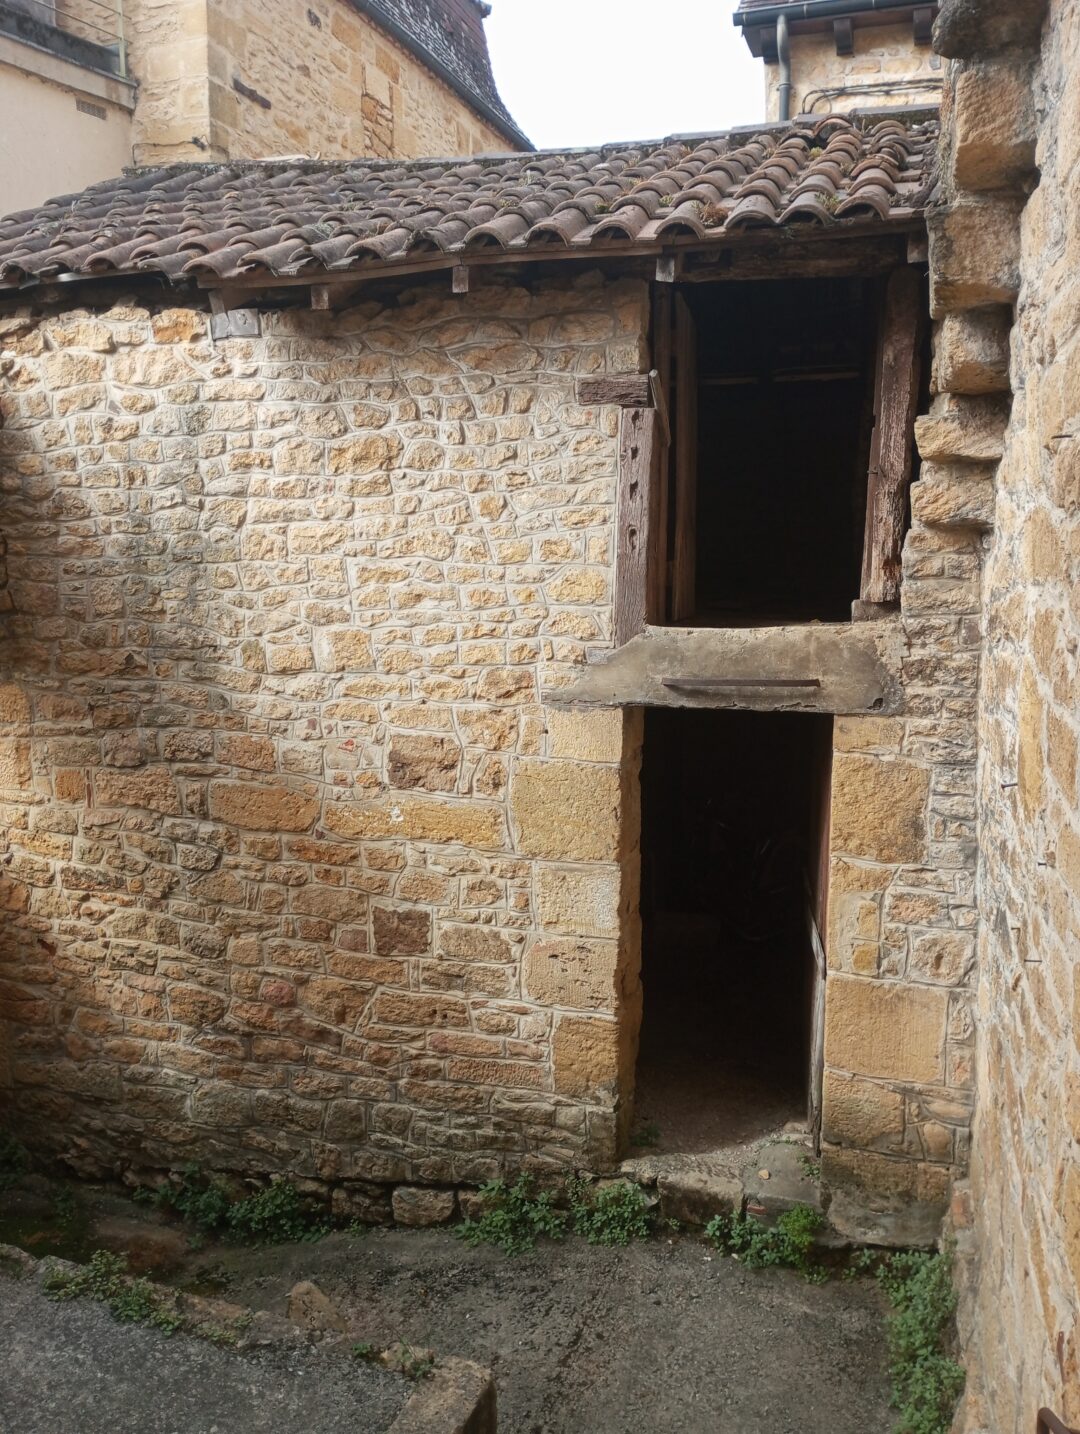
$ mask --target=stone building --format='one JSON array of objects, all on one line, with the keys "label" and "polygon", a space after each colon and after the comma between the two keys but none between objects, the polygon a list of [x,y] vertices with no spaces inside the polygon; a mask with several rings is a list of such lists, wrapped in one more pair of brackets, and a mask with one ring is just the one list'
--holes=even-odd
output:
[{"label": "stone building", "polygon": [[480,0],[248,0],[0,0],[0,128],[6,141],[0,168],[0,208],[5,213],[42,203],[49,195],[80,190],[131,165],[163,164],[188,159],[224,161],[302,154],[329,159],[463,154],[530,147],[498,96],[486,46]]},{"label": "stone building", "polygon": [[1076,218],[1079,15],[1069,0],[945,0],[933,30],[946,84],[940,122],[935,109],[821,115],[648,146],[413,163],[188,164],[143,172],[0,225],[0,479],[6,547],[0,642],[0,797],[3,801],[0,1075],[8,1126],[80,1172],[160,1171],[190,1162],[251,1175],[285,1171],[346,1210],[382,1217],[420,1186],[453,1192],[505,1171],[609,1170],[628,1152],[633,1119],[656,1119],[666,1156],[801,1121],[818,1148],[830,1220],[853,1237],[926,1239],[947,1211],[961,1251],[968,1430],[1027,1428],[1043,1403],[1080,1423],[1077,978],[1076,563]]}]

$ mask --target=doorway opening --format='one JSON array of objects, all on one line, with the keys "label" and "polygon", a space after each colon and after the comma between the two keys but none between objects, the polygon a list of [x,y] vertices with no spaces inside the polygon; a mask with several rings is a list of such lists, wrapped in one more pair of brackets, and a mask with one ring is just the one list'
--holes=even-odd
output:
[{"label": "doorway opening", "polygon": [[669,299],[672,448],[662,508],[668,619],[675,624],[722,627],[851,620],[853,604],[860,596],[875,407],[881,281],[856,277],[683,284]]},{"label": "doorway opening", "polygon": [[731,1153],[796,1121],[814,1130],[820,1105],[821,1037],[824,996],[824,957],[820,938],[825,916],[831,717],[806,714],[654,708],[646,713],[642,785],[643,1015],[635,1101],[635,1137],[662,1152],[689,1154]]}]

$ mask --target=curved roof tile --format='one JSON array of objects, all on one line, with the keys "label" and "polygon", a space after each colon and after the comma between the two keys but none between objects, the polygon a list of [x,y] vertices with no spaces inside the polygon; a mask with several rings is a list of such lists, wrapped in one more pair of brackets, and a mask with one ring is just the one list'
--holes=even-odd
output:
[{"label": "curved roof tile", "polygon": [[719,242],[730,229],[808,222],[835,224],[849,216],[887,221],[919,212],[930,190],[937,126],[931,121],[861,120],[832,115],[812,124],[637,145],[448,160],[335,163],[277,161],[220,166],[195,164],[135,172],[0,220],[0,290],[38,279],[150,272],[178,280],[195,274],[218,279],[285,276],[401,264],[492,247],[512,252],[563,244],[578,252],[615,243],[652,245],[678,235]]}]

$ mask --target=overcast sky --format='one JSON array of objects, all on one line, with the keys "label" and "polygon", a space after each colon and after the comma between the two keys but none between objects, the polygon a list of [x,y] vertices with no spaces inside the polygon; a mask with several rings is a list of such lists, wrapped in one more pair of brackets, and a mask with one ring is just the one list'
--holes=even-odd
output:
[{"label": "overcast sky", "polygon": [[738,0],[492,0],[492,13],[485,23],[496,79],[502,98],[518,124],[540,149],[662,137],[675,133],[715,132],[734,125],[757,122],[764,118],[764,81],[762,61],[753,59],[731,18]]}]

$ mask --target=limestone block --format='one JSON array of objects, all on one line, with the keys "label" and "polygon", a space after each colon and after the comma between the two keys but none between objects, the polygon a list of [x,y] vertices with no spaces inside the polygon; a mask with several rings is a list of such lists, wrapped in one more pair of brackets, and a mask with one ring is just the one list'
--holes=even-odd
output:
[{"label": "limestone block", "polygon": [[903,1133],[904,1097],[885,1085],[830,1070],[824,1074],[822,1127],[823,1138],[832,1142],[870,1148],[882,1143],[896,1145]]},{"label": "limestone block", "polygon": [[825,1024],[825,1062],[830,1068],[882,1079],[931,1084],[944,1080],[944,1053],[949,994],[944,990],[882,982],[862,977],[833,974],[827,981]]},{"label": "limestone block", "polygon": [[427,953],[431,947],[431,916],[429,912],[418,908],[397,906],[392,907],[376,904],[372,912],[375,952],[380,955],[414,955]]},{"label": "limestone block", "polygon": [[212,818],[241,827],[246,830],[299,832],[309,830],[318,816],[319,801],[289,788],[220,780],[209,783],[209,813]]},{"label": "limestone block", "polygon": [[566,1095],[593,1096],[601,1092],[613,1092],[619,1080],[620,1052],[619,1026],[613,1021],[589,1017],[564,1017],[557,1022],[552,1043],[555,1092]]},{"label": "limestone block", "polygon": [[517,849],[525,855],[585,861],[614,861],[619,852],[621,801],[619,768],[577,762],[528,759],[517,762],[510,785],[510,804],[517,835]]},{"label": "limestone block", "polygon": [[966,59],[994,54],[1000,50],[1032,44],[1037,40],[1045,12],[1045,0],[943,0],[934,28],[933,41],[935,53],[949,58]]},{"label": "limestone block", "polygon": [[526,951],[523,968],[523,983],[527,997],[545,1006],[614,1012],[616,1000],[616,974],[618,963],[618,947],[616,942],[565,937],[534,942]]},{"label": "limestone block", "polygon": [[834,852],[881,862],[904,863],[923,860],[927,839],[925,815],[930,779],[929,771],[903,759],[882,759],[863,755],[841,754],[834,759],[832,789],[831,846]]},{"label": "limestone block", "polygon": [[1003,305],[946,314],[939,323],[934,336],[933,381],[935,391],[978,395],[1007,392],[1010,387],[1009,369],[1012,311]]},{"label": "limestone block", "polygon": [[462,748],[451,738],[423,733],[405,734],[395,733],[391,738],[387,760],[387,775],[390,785],[399,788],[420,788],[434,792],[454,791],[457,783]]},{"label": "limestone block", "polygon": [[29,741],[22,739],[1,739],[0,744],[0,787],[13,790],[30,788],[32,776]]},{"label": "limestone block", "polygon": [[933,400],[930,412],[915,420],[915,438],[920,456],[925,462],[997,462],[1002,456],[1010,406],[1008,398],[942,395]]},{"label": "limestone block", "polygon": [[615,763],[621,759],[622,751],[624,713],[617,709],[591,708],[571,709],[550,709],[545,716],[548,738],[548,755],[553,758]]},{"label": "limestone block", "polygon": [[916,522],[930,526],[987,529],[993,526],[996,496],[993,479],[996,470],[991,465],[963,464],[927,464],[923,466],[921,479],[911,487],[912,517]]},{"label": "limestone block", "polygon": [[95,799],[99,806],[124,806],[137,807],[177,816],[181,809],[175,783],[167,767],[151,767],[136,771],[117,769],[103,769],[94,774],[93,783]]},{"label": "limestone block", "polygon": [[291,910],[297,913],[308,915],[331,922],[353,922],[367,915],[368,899],[365,893],[346,888],[317,885],[310,885],[293,890],[290,901]]},{"label": "limestone block", "polygon": [[688,1169],[668,1171],[658,1176],[657,1183],[661,1214],[664,1220],[677,1220],[680,1224],[700,1227],[706,1225],[715,1215],[741,1209],[743,1190],[742,1181],[736,1173],[724,1173],[718,1170],[702,1171]]},{"label": "limestone block", "polygon": [[908,975],[924,981],[951,986],[964,982],[974,966],[975,952],[974,934],[966,932],[942,931],[925,932],[912,940]]},{"label": "limestone block", "polygon": [[973,65],[956,72],[953,84],[954,131],[952,152],[953,182],[958,188],[976,191],[1013,187],[1034,170],[1036,134],[1031,69],[1027,64],[993,61]]},{"label": "limestone block", "polygon": [[438,947],[440,955],[453,960],[505,963],[514,959],[515,951],[509,940],[502,934],[487,927],[467,925],[446,925],[440,932]]},{"label": "limestone block", "polygon": [[948,312],[1014,302],[1020,288],[1020,253],[1019,230],[1022,200],[1010,195],[998,194],[980,199],[961,202],[928,212],[929,247],[932,315],[937,319]]},{"label": "limestone block", "polygon": [[566,868],[541,865],[538,875],[539,918],[543,928],[582,936],[613,937],[619,934],[620,871],[614,867]]},{"label": "limestone block", "polygon": [[496,805],[464,800],[451,801],[425,797],[403,797],[399,800],[385,799],[375,802],[328,802],[323,818],[324,827],[340,836],[355,839],[397,838],[401,840],[459,844],[480,849],[500,849],[504,844],[505,833],[503,810]]},{"label": "limestone block", "polygon": [[15,683],[2,683],[0,687],[0,723],[16,723],[30,720],[31,710],[29,696],[23,687]]},{"label": "limestone block", "polygon": [[411,1227],[428,1227],[447,1223],[453,1218],[456,1207],[456,1198],[453,1190],[442,1190],[423,1187],[399,1186],[394,1189],[392,1197],[392,1210],[395,1221],[399,1224]]},{"label": "limestone block", "polygon": [[315,634],[315,657],[318,670],[328,672],[368,671],[374,666],[371,639],[364,631],[354,628],[322,629]]}]

